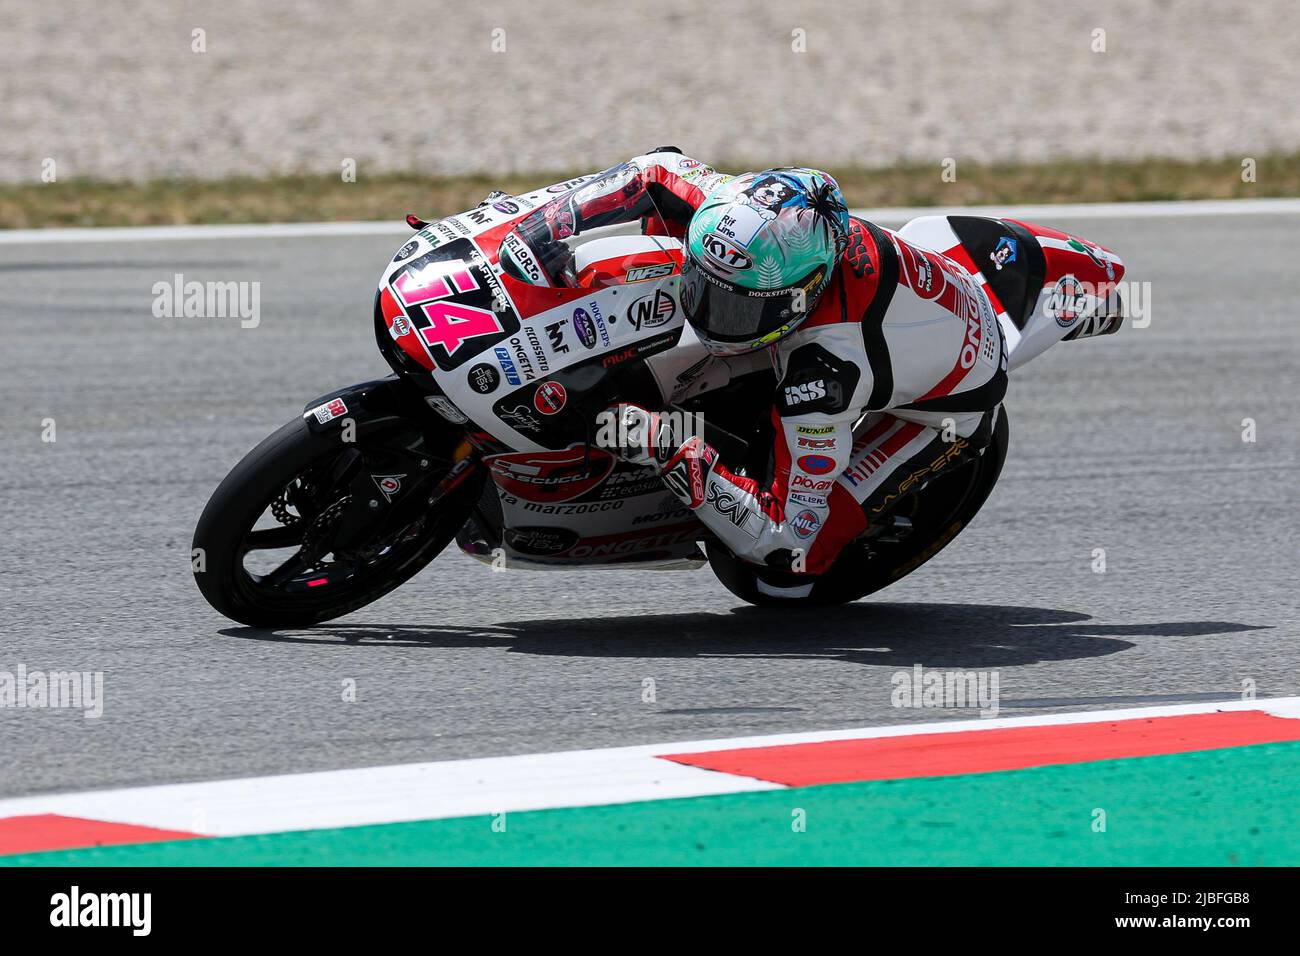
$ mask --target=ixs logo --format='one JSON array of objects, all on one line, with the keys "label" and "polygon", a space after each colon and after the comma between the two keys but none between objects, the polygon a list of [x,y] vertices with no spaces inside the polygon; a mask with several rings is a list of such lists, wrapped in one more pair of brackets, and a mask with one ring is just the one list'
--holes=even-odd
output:
[{"label": "ixs logo", "polygon": [[785,401],[788,406],[792,406],[818,400],[827,396],[827,392],[824,378],[814,381],[798,385],[786,386],[784,390]]},{"label": "ixs logo", "polygon": [[709,258],[730,269],[740,270],[752,268],[753,263],[752,258],[729,240],[714,233],[709,233],[702,241],[702,246],[705,253]]},{"label": "ixs logo", "polygon": [[241,328],[256,328],[260,323],[260,282],[210,282],[186,281],[183,274],[176,273],[172,282],[163,281],[155,282],[151,290],[154,296],[151,313],[157,318],[239,318]]},{"label": "ixs logo", "polygon": [[133,936],[149,936],[151,931],[151,912],[152,894],[147,892],[125,893],[82,893],[77,885],[72,885],[68,893],[56,893],[51,898],[50,925],[54,927],[129,927]]}]

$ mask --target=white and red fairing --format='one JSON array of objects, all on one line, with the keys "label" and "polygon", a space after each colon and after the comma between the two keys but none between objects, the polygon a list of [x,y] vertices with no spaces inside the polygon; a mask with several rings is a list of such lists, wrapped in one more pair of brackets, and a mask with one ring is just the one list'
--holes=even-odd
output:
[{"label": "white and red fairing", "polygon": [[[1041,251],[1044,261],[1040,288],[1032,290],[1023,315],[1011,315],[998,294],[992,278],[1000,271],[992,260],[977,262],[956,232],[949,216],[929,216],[912,219],[897,234],[913,245],[938,252],[962,266],[973,277],[994,307],[1008,352],[1008,370],[1014,370],[1063,339],[1089,337],[1115,331],[1124,311],[1118,288],[1126,269],[1116,253],[1095,243],[1050,227],[1016,220],[1002,220],[1023,229]],[[1069,312],[1059,308],[1060,289],[1069,288],[1077,280],[1079,305]]]},{"label": "white and red fairing", "polygon": [[[385,271],[378,304],[397,348],[432,375],[457,410],[506,451],[485,456],[503,508],[504,536],[501,546],[509,566],[553,566],[573,563],[697,567],[703,560],[698,548],[699,524],[653,473],[618,462],[605,450],[555,436],[552,430],[571,398],[556,374],[590,366],[593,373],[658,352],[686,350],[690,355],[671,364],[686,368],[706,355],[691,334],[683,336],[684,319],[678,296],[682,246],[656,218],[642,224],[648,234],[627,235],[628,226],[607,228],[572,239],[577,288],[555,287],[521,281],[500,268],[501,246],[523,218],[553,202],[560,205],[607,173],[512,196],[425,226],[406,244]],[[467,254],[414,269],[412,264],[453,245]],[[657,163],[685,160],[672,155],[654,158]],[[472,554],[487,562],[493,555]]]}]

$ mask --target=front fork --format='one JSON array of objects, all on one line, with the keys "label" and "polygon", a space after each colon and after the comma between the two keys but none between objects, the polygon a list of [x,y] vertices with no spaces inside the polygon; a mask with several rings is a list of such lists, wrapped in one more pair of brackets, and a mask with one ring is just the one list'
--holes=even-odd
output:
[{"label": "front fork", "polygon": [[303,414],[310,430],[318,434],[335,433],[345,448],[330,470],[327,487],[347,492],[349,500],[330,534],[331,550],[346,552],[361,550],[386,529],[412,524],[475,474],[480,459],[458,429],[432,410],[416,387],[395,375],[331,392],[307,404]]}]

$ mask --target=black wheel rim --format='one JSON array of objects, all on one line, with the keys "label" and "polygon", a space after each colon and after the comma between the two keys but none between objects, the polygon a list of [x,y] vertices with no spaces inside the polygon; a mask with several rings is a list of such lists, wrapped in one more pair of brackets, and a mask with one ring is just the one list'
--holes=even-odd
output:
[{"label": "black wheel rim", "polygon": [[[353,499],[349,490],[323,480],[334,470],[339,458],[355,451],[333,449],[322,453],[293,475],[269,500],[263,501],[244,529],[234,553],[233,589],[242,603],[268,611],[306,610],[315,607],[338,607],[392,587],[404,580],[403,569],[419,559],[436,543],[446,519],[437,505],[389,511],[377,518],[371,534],[360,545],[335,553],[329,541]],[[432,462],[424,458],[429,467],[405,492],[405,496],[427,495],[449,466],[449,462]],[[286,555],[269,570],[253,571],[246,565],[250,555],[278,552]],[[259,528],[269,512],[279,524]],[[277,501],[286,514],[275,515]]]}]

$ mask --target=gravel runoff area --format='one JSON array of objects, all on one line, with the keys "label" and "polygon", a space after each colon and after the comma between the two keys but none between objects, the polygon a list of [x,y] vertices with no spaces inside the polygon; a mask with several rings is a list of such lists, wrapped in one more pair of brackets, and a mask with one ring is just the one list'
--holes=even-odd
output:
[{"label": "gravel runoff area", "polygon": [[298,0],[140,5],[88,0],[42,3],[0,0],[0,182],[40,182],[44,159],[54,159],[58,177],[143,178],[178,175],[208,178],[341,169],[349,158],[366,172],[500,173],[597,168],[657,144],[672,143],[727,169],[754,161],[872,167],[902,162],[1045,161],[1064,158],[1251,157],[1300,149],[1300,71],[1293,5],[1282,0],[1234,2],[915,0],[905,3],[784,0],[772,3],[595,0],[539,3],[349,0],[324,5]]}]

